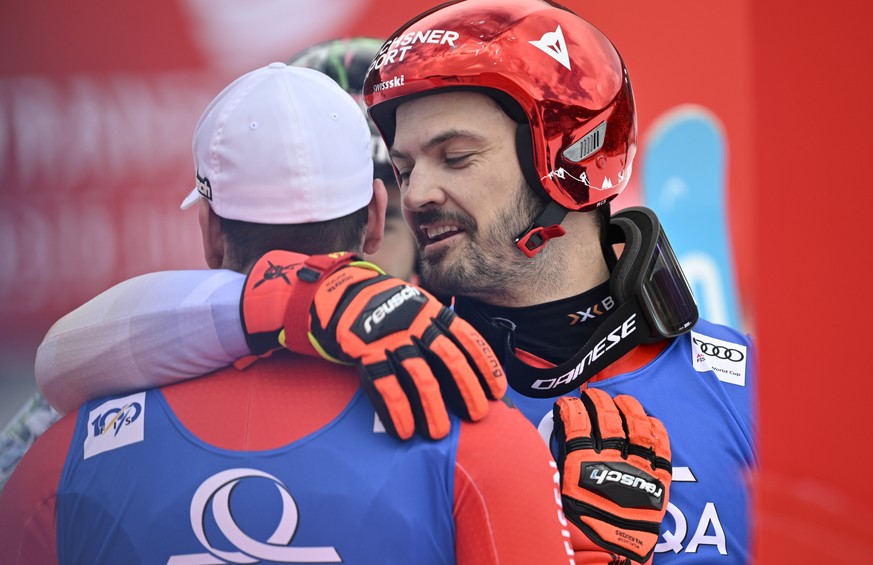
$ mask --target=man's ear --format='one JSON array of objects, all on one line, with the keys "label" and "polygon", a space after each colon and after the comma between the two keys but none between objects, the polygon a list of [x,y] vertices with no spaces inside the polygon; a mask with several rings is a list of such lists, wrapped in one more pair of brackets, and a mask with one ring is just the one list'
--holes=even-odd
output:
[{"label": "man's ear", "polygon": [[377,178],[373,182],[373,196],[368,206],[368,220],[363,248],[364,252],[370,254],[374,253],[378,251],[384,234],[387,205],[388,200],[387,191],[383,181]]},{"label": "man's ear", "polygon": [[211,208],[205,199],[201,198],[199,204],[199,220],[201,231],[205,259],[209,268],[214,269],[218,269],[222,267],[224,256],[224,241],[221,231],[220,219]]}]

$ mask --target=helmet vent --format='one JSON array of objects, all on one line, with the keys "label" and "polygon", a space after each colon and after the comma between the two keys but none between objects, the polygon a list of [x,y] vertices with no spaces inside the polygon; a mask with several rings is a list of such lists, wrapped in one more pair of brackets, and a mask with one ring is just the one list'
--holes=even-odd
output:
[{"label": "helmet vent", "polygon": [[573,162],[579,162],[587,158],[601,149],[604,143],[606,127],[606,122],[603,121],[593,130],[563,151],[563,156]]}]

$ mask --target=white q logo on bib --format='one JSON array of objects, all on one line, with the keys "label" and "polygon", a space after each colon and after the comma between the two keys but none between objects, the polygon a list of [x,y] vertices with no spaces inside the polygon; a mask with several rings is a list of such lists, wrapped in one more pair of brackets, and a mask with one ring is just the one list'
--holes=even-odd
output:
[{"label": "white q logo on bib", "polygon": [[[297,506],[284,484],[274,476],[255,469],[231,469],[216,474],[205,481],[195,492],[190,509],[190,517],[193,530],[198,540],[209,553],[171,556],[166,565],[221,565],[229,563],[242,564],[253,564],[263,560],[282,563],[342,563],[341,559],[334,547],[288,547],[297,529],[298,519]],[[265,478],[273,482],[282,500],[282,516],[275,530],[266,543],[251,538],[237,525],[230,508],[230,493],[240,481],[248,478]],[[239,551],[221,551],[211,546],[204,530],[205,516],[211,502],[214,519],[222,533]]]}]

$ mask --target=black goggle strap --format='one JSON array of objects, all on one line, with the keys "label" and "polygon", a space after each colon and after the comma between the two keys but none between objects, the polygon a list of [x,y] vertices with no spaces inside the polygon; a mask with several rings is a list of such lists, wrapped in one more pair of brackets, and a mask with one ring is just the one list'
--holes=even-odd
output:
[{"label": "black goggle strap", "polygon": [[546,368],[533,367],[516,357],[513,333],[510,328],[504,328],[504,332],[502,358],[509,385],[515,390],[525,396],[536,398],[547,398],[560,396],[572,392],[598,373],[640,344],[651,343],[663,338],[653,332],[639,300],[634,298],[619,306],[599,328],[573,358],[557,366]]},{"label": "black goggle strap", "polygon": [[560,224],[566,216],[569,210],[550,200],[545,207],[535,219],[529,227],[515,238],[515,245],[528,257],[532,257],[539,253],[550,239],[565,235],[566,231]]}]

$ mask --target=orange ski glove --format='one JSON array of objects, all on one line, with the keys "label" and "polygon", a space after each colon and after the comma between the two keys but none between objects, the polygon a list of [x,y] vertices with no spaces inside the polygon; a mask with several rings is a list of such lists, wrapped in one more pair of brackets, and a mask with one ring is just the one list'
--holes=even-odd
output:
[{"label": "orange ski glove", "polygon": [[660,525],[666,512],[672,475],[671,454],[668,436],[662,422],[647,415],[638,401],[631,396],[619,395],[613,399],[604,390],[582,389],[581,398],[563,397],[557,400],[554,410],[554,437],[557,443],[557,462],[561,475],[562,497],[564,513],[591,541],[608,551],[644,563],[652,554],[660,536]]},{"label": "orange ski glove", "polygon": [[408,439],[416,432],[434,440],[448,435],[450,423],[446,406],[463,418],[474,421],[483,418],[488,410],[488,399],[500,399],[506,391],[506,379],[498,360],[482,336],[429,293],[402,280],[385,275],[379,268],[345,252],[312,256],[284,251],[272,251],[263,256],[248,275],[241,300],[243,326],[251,351],[257,355],[282,346],[294,352],[321,356],[331,361],[358,365],[362,383],[387,431],[396,437]]}]

